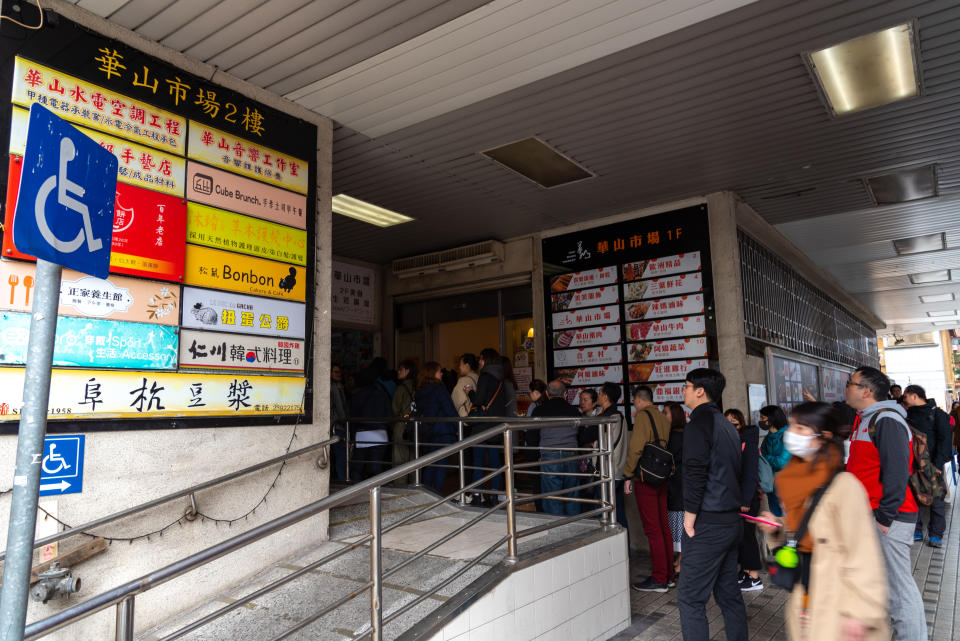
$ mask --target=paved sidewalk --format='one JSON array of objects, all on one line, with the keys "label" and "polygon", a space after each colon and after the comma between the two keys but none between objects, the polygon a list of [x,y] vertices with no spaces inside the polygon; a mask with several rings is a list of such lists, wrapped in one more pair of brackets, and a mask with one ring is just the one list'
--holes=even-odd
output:
[{"label": "paved sidewalk", "polygon": [[[917,543],[913,547],[914,576],[921,590],[925,604],[928,628],[931,641],[950,641],[960,638],[960,606],[957,602],[957,586],[960,573],[960,511],[947,505],[947,529],[944,548],[936,549]],[[613,638],[613,641],[666,641],[682,639],[675,589],[664,594],[631,592],[632,618],[631,626]],[[784,623],[784,608],[787,592],[771,586],[764,574],[765,590],[743,593],[750,625],[750,641],[787,641]],[[724,641],[723,622],[719,610],[711,598],[707,612],[710,621],[711,639]],[[646,555],[631,557],[631,581],[638,581],[649,575],[649,563]]]}]

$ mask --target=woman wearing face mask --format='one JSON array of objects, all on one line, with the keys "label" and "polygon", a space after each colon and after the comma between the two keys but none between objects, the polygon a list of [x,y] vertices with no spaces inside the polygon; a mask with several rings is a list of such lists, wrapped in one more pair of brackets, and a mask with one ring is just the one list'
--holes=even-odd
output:
[{"label": "woman wearing face mask", "polygon": [[[758,424],[760,429],[768,432],[763,439],[760,448],[760,453],[770,465],[774,474],[778,473],[787,463],[790,459],[790,454],[784,447],[783,438],[788,422],[783,410],[778,405],[769,405],[759,409],[760,417]],[[781,506],[776,492],[771,492],[767,494],[770,509],[776,516],[782,516]]]},{"label": "woman wearing face mask", "polygon": [[[759,524],[760,528],[782,543],[799,528],[812,498],[822,486],[826,488],[809,521],[806,536],[797,544],[799,577],[786,607],[786,627],[790,641],[872,641],[889,638],[887,623],[887,581],[875,523],[864,488],[854,476],[842,470],[843,458],[842,440],[849,436],[850,427],[842,425],[834,408],[825,403],[809,402],[797,406],[791,413],[789,427],[783,434],[783,441],[792,458],[774,480],[785,510],[785,529]],[[765,521],[780,522],[773,514],[766,512],[760,515]]]}]

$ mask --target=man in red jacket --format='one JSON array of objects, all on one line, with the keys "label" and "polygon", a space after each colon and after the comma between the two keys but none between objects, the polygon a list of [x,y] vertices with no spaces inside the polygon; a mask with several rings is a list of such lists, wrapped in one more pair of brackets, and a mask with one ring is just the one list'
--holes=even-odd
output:
[{"label": "man in red jacket", "polygon": [[912,464],[912,433],[905,420],[906,412],[896,400],[887,400],[891,383],[883,373],[873,367],[861,367],[854,372],[846,386],[846,402],[859,412],[852,434],[847,471],[855,475],[865,487],[876,519],[889,582],[889,609],[895,641],[928,641],[927,628],[922,596],[912,574],[910,553],[918,512],[917,503],[908,485]]}]

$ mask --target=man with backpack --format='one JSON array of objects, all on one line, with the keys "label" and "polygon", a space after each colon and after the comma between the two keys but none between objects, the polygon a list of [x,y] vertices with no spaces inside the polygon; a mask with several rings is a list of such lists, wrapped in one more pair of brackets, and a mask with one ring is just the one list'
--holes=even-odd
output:
[{"label": "man with backpack", "polygon": [[861,367],[855,371],[846,385],[846,402],[859,412],[850,439],[850,451],[847,470],[858,478],[866,489],[877,524],[887,572],[890,616],[892,620],[894,641],[927,641],[927,628],[922,597],[912,574],[910,553],[918,511],[917,502],[908,483],[913,467],[912,432],[906,421],[906,412],[896,400],[887,400],[891,384],[886,375],[872,367]]},{"label": "man with backpack", "polygon": [[[911,426],[925,435],[930,461],[938,473],[952,458],[951,428],[949,415],[938,407],[933,399],[926,399],[925,390],[920,386],[911,384],[902,393],[907,409],[907,420]],[[936,548],[941,548],[946,523],[945,516],[945,500],[941,497],[934,497],[930,506],[930,515],[928,525],[928,546]],[[919,542],[924,540],[922,515],[918,514],[914,540]]]},{"label": "man with backpack", "polygon": [[662,593],[675,585],[673,559],[673,542],[667,514],[667,494],[669,486],[667,482],[673,467],[672,456],[666,449],[671,427],[670,420],[653,405],[653,393],[650,387],[641,384],[633,390],[633,403],[637,411],[623,472],[626,479],[624,490],[625,494],[634,493],[645,534],[648,538],[651,556],[652,575],[641,582],[633,584],[633,590]]}]

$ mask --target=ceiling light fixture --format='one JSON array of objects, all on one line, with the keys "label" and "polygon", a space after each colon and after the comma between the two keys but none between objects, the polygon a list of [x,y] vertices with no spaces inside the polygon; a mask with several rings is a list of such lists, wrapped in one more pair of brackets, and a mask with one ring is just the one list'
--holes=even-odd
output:
[{"label": "ceiling light fixture", "polygon": [[948,294],[924,295],[919,297],[922,303],[928,303],[947,302],[952,301],[956,298],[953,293],[946,293]]},{"label": "ceiling light fixture", "polygon": [[944,310],[942,311],[928,311],[927,314],[930,317],[944,317],[957,315],[957,310]]},{"label": "ceiling light fixture", "polygon": [[594,177],[594,174],[536,137],[531,137],[481,152],[481,154],[545,188],[551,188]]},{"label": "ceiling light fixture", "polygon": [[387,227],[412,221],[412,218],[340,193],[332,198],[332,210],[337,213],[381,227]]},{"label": "ceiling light fixture", "polygon": [[840,116],[873,108],[920,95],[917,69],[914,24],[907,23],[852,39],[824,49],[803,54],[832,115]]},{"label": "ceiling light fixture", "polygon": [[938,195],[938,183],[936,165],[926,165],[926,166],[902,170],[897,172],[866,178],[864,181],[874,200],[879,205],[899,203],[934,197]]},{"label": "ceiling light fixture", "polygon": [[934,234],[895,240],[893,242],[896,251],[898,255],[902,255],[932,251],[940,250],[946,248],[946,242],[945,233]]},{"label": "ceiling light fixture", "polygon": [[933,325],[936,326],[956,326],[960,324],[960,320],[955,320],[951,321],[946,321],[934,322]]},{"label": "ceiling light fixture", "polygon": [[928,272],[918,273],[909,275],[909,279],[912,284],[925,284],[937,282],[948,281],[951,279],[950,270],[940,270]]}]

